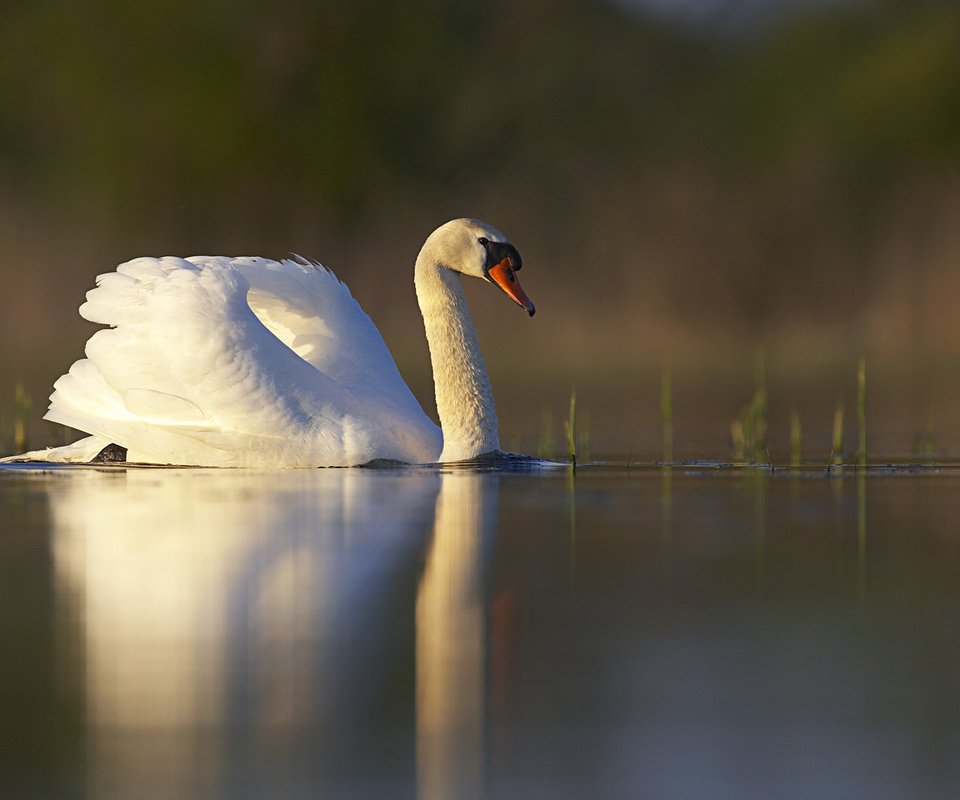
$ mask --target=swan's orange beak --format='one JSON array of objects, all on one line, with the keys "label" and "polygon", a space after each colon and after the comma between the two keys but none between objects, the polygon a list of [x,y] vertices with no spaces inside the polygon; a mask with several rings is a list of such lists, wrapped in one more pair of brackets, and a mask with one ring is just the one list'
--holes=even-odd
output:
[{"label": "swan's orange beak", "polygon": [[533,302],[525,293],[508,258],[505,258],[487,272],[488,277],[499,286],[502,290],[531,316],[535,314],[535,306]]}]

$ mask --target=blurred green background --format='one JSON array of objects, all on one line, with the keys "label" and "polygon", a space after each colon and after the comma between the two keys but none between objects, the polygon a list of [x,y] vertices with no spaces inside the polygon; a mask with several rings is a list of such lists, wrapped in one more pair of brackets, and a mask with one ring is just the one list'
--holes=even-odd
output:
[{"label": "blurred green background", "polygon": [[473,3],[419,0],[409,2],[162,0],[155,2],[39,0],[4,6],[0,33],[0,267],[6,288],[0,318],[0,442],[6,447],[17,379],[33,398],[31,444],[39,445],[64,435],[39,419],[52,382],[77,357],[93,328],[75,313],[95,275],[137,255],[212,253],[280,257],[295,251],[333,267],[377,323],[414,390],[433,414],[429,364],[412,286],[412,262],[423,239],[437,224],[460,215],[480,216],[508,233],[524,256],[523,284],[539,308],[532,321],[482,284],[470,293],[496,391],[505,447],[535,448],[546,413],[559,423],[574,384],[593,449],[653,457],[659,452],[658,399],[662,371],[673,374],[679,457],[725,449],[730,420],[753,393],[755,354],[763,353],[770,393],[772,449],[785,442],[788,409],[800,408],[814,452],[825,447],[837,398],[852,405],[857,359],[867,356],[876,442],[892,454],[909,451],[919,432],[936,430],[939,449],[960,451],[960,9],[954,0],[791,2],[628,0],[520,0]]}]

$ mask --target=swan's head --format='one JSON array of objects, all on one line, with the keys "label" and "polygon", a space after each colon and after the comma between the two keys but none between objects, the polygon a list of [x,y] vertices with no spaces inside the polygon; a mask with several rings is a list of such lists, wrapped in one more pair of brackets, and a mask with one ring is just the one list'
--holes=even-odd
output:
[{"label": "swan's head", "polygon": [[451,220],[433,232],[427,240],[425,247],[429,247],[443,266],[463,274],[479,278],[496,285],[533,317],[536,306],[524,291],[516,275],[522,266],[522,260],[517,250],[499,230],[479,220],[467,218]]}]

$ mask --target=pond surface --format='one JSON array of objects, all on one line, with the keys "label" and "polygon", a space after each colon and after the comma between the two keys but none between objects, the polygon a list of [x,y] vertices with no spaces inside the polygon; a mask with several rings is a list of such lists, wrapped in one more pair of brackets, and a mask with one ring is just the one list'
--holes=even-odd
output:
[{"label": "pond surface", "polygon": [[275,471],[122,468],[41,468],[23,465],[0,468],[0,571],[2,654],[0,661],[0,796],[20,800],[62,798],[622,798],[935,798],[953,796],[960,783],[960,469],[952,467],[833,473],[719,469],[695,465],[667,470],[596,465],[506,473],[421,468]]}]

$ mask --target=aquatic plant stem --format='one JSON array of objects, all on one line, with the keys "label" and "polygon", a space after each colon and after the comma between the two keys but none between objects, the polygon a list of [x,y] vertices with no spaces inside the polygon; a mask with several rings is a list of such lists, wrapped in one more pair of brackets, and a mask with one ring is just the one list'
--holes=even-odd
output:
[{"label": "aquatic plant stem", "polygon": [[552,459],[554,455],[554,428],[552,411],[549,408],[544,410],[541,416],[541,432],[538,456],[545,459]]},{"label": "aquatic plant stem", "polygon": [[571,466],[576,469],[576,427],[575,423],[576,403],[576,391],[574,387],[571,391],[568,419],[565,422],[565,431],[567,439],[568,451]]},{"label": "aquatic plant stem", "polygon": [[768,400],[765,382],[765,362],[762,350],[757,350],[754,367],[754,377],[755,385],[753,397],[748,405],[742,408],[738,419],[731,422],[731,434],[734,461],[742,464],[748,461],[771,464],[767,444],[767,416]]},{"label": "aquatic plant stem", "polygon": [[842,398],[838,403],[834,413],[832,437],[832,448],[828,465],[828,469],[834,466],[838,466],[842,465],[843,459],[844,437],[844,410]]},{"label": "aquatic plant stem", "polygon": [[15,387],[14,428],[13,435],[15,452],[22,453],[27,449],[27,427],[31,404],[31,400],[25,389],[22,380],[17,380]]},{"label": "aquatic plant stem", "polygon": [[858,428],[858,464],[860,468],[865,468],[867,463],[867,439],[866,416],[866,373],[865,358],[861,357],[858,365],[857,380],[857,406]]},{"label": "aquatic plant stem", "polygon": [[673,416],[672,389],[672,377],[669,370],[665,370],[662,375],[661,384],[661,394],[660,401],[662,421],[663,439],[662,445],[663,449],[663,462],[670,465],[674,459]]},{"label": "aquatic plant stem", "polygon": [[801,423],[799,413],[796,409],[792,409],[790,417],[790,436],[791,454],[790,459],[791,467],[796,468],[800,466],[802,458],[802,434]]}]

